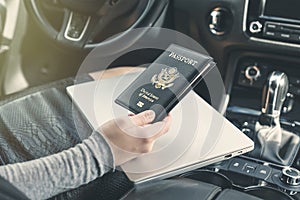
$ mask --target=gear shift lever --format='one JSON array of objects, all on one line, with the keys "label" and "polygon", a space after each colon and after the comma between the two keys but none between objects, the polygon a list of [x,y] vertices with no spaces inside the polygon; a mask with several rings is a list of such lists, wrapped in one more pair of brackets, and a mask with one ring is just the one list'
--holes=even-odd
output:
[{"label": "gear shift lever", "polygon": [[290,132],[286,131],[281,128],[279,119],[282,107],[286,96],[288,91],[288,79],[285,73],[276,71],[270,74],[266,83],[263,90],[262,105],[262,112],[260,116],[258,121],[255,126],[255,137],[254,135],[255,148],[249,155],[257,158],[263,160],[270,161],[277,164],[282,165],[288,166],[292,164],[299,149],[300,141],[299,136],[296,135]]},{"label": "gear shift lever", "polygon": [[264,125],[274,126],[274,125],[279,123],[279,119],[281,112],[282,107],[288,91],[288,79],[285,73],[276,71],[273,71],[269,76],[267,82],[264,87],[263,91],[262,106],[262,114],[259,120],[260,123]]}]

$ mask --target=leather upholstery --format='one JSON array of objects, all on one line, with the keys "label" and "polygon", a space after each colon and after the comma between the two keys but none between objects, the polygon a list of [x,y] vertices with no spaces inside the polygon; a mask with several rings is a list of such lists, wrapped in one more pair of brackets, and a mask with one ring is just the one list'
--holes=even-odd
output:
[{"label": "leather upholstery", "polygon": [[71,81],[62,81],[55,86],[31,92],[27,91],[25,95],[19,94],[8,98],[0,103],[0,156],[5,164],[19,162],[34,159],[58,152],[59,152],[72,146],[81,141],[77,134],[72,116],[72,107],[71,102],[65,94],[63,88]]},{"label": "leather upholstery", "polygon": [[[72,107],[72,102],[66,93],[65,88],[69,85],[74,84],[71,78],[39,87],[33,88],[17,94],[8,97],[0,102],[0,164],[4,164],[20,162],[34,159],[52,154],[69,148],[75,145],[81,141],[79,134],[85,132],[85,136],[91,134],[92,130],[77,110],[73,116]],[[53,199],[75,200],[78,199],[96,199],[118,199],[131,189],[133,188],[133,184],[128,180],[124,173],[118,171],[114,173],[109,173],[87,185],[66,193],[59,195]]]}]

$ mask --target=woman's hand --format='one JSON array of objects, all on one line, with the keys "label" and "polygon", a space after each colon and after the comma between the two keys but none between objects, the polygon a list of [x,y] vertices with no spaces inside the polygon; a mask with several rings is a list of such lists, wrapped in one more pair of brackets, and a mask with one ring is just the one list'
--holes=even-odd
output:
[{"label": "woman's hand", "polygon": [[142,154],[151,152],[156,139],[168,132],[171,123],[171,119],[170,115],[166,117],[163,121],[151,124],[155,117],[155,112],[148,110],[136,115],[127,116],[111,120],[104,124],[100,127],[100,131],[104,136],[107,140],[112,150],[114,157],[115,165],[117,166],[137,157]]}]

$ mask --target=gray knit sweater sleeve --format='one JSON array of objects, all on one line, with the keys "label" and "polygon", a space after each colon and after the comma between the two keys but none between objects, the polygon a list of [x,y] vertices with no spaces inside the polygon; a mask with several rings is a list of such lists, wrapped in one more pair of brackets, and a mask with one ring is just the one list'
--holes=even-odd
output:
[{"label": "gray knit sweater sleeve", "polygon": [[42,158],[26,162],[8,165],[0,167],[0,175],[11,183],[31,199],[46,199],[60,193],[77,187],[93,180],[109,171],[114,166],[112,153],[107,143],[101,134],[94,132],[89,138],[72,148],[56,154]]}]

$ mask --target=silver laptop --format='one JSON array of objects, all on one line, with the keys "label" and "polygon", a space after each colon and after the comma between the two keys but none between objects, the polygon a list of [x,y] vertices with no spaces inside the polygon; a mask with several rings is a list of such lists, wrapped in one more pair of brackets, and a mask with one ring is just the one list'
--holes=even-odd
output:
[{"label": "silver laptop", "polygon": [[[179,103],[171,112],[172,118],[172,124],[169,132],[157,140],[151,153],[144,154],[138,158],[123,164],[121,167],[131,181],[137,184],[152,180],[167,178],[220,161],[249,152],[254,149],[254,143],[200,97],[195,92],[191,91]],[[128,115],[129,111],[114,103],[115,98],[141,73],[131,73],[120,76],[89,82],[68,87],[67,91],[74,103],[81,111],[93,128],[96,129],[109,120],[121,116]]]}]

